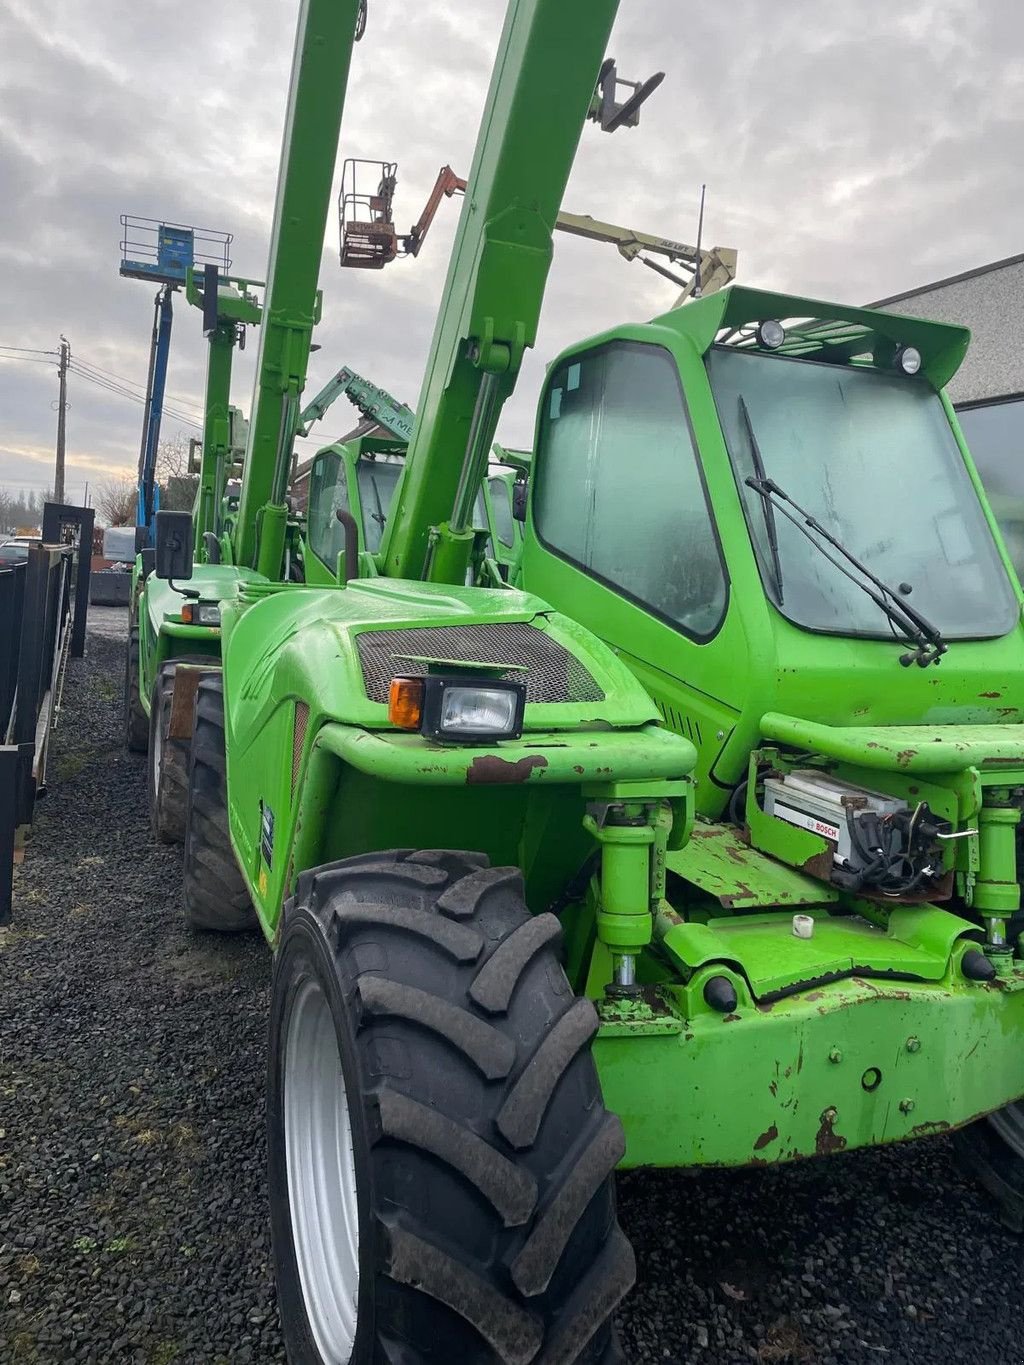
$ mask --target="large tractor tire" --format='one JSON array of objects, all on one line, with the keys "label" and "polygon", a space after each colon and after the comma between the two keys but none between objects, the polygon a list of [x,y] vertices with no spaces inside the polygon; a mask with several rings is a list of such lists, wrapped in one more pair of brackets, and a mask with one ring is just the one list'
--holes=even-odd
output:
[{"label": "large tractor tire", "polygon": [[1024,1232],[1024,1100],[1009,1105],[953,1134],[954,1146],[961,1163],[994,1197],[1002,1222],[1016,1233]]},{"label": "large tractor tire", "polygon": [[148,768],[150,815],[153,834],[160,842],[179,843],[184,841],[188,792],[190,740],[173,738],[168,734],[172,698],[177,665],[182,662],[209,662],[205,660],[171,660],[162,665],[155,681],[151,698],[148,747]]},{"label": "large tractor tire", "polygon": [[196,693],[189,767],[183,862],[185,915],[194,928],[222,932],[242,932],[257,925],[249,893],[234,855],[229,836],[228,821],[222,674],[215,672],[200,680]]},{"label": "large tractor tire", "polygon": [[268,1090],[269,1191],[279,1308],[289,1361],[295,1365],[608,1365],[622,1362],[610,1316],[636,1277],[633,1252],[616,1220],[612,1174],[625,1149],[622,1125],[603,1106],[590,1045],[598,1024],[592,1003],[574,997],[559,961],[560,924],[552,914],[530,916],[517,868],[491,868],[479,854],[443,851],[402,852],[362,856],[303,873],[286,911],[272,988]]},{"label": "large tractor tire", "polygon": [[149,722],[141,703],[139,687],[139,627],[132,621],[129,628],[126,657],[124,693],[124,731],[126,748],[131,752],[142,753],[146,751],[149,737]]}]

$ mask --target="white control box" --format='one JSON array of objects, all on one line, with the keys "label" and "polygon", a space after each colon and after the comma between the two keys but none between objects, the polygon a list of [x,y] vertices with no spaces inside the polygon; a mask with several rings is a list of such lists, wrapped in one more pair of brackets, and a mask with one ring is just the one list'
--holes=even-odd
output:
[{"label": "white control box", "polygon": [[805,769],[765,780],[764,808],[766,813],[826,838],[835,845],[834,861],[857,868],[861,860],[852,848],[848,821],[857,814],[870,811],[882,817],[907,808],[905,801],[866,790],[818,771]]}]

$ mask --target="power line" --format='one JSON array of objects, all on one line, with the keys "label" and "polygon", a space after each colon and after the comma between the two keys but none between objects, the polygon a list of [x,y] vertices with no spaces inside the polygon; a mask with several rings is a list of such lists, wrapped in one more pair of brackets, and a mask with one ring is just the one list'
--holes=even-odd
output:
[{"label": "power line", "polygon": [[[111,371],[102,366],[90,361],[82,361],[79,357],[80,363],[84,364],[87,368],[98,373],[103,376],[136,389],[142,388],[135,380]],[[180,399],[181,395],[171,395]]]},{"label": "power line", "polygon": [[[82,361],[76,356],[74,364],[80,376],[89,379],[102,387],[108,387],[113,391],[143,403],[147,401],[145,395],[135,388],[132,381],[126,380],[120,381],[106,377],[101,373],[92,373],[100,368]],[[183,402],[178,401],[168,406],[164,406],[169,415],[192,420],[200,424],[202,420],[201,414],[186,408]]]},{"label": "power line", "polygon": [[[134,386],[135,382],[92,362],[85,361],[76,356],[69,366],[69,371],[111,393],[145,405],[147,398]],[[43,357],[59,357],[58,351],[0,345],[0,360],[18,360],[30,363],[53,364],[51,360]],[[172,419],[202,431],[203,417],[195,411],[185,409],[184,405],[188,400],[178,395],[170,395],[177,401],[171,405],[165,404],[164,412]]]},{"label": "power line", "polygon": [[[93,362],[83,361],[78,357],[79,363],[83,364],[87,369],[97,372],[101,375],[121,383],[137,391],[141,388],[136,381],[111,371]],[[173,399],[176,405],[187,410],[191,400],[179,394],[171,393],[167,395]]]},{"label": "power line", "polygon": [[[145,406],[147,400],[144,395],[93,374],[79,365],[76,359],[70,366],[70,371],[79,377],[114,395],[129,399]],[[165,406],[165,413],[173,420],[202,431],[202,422],[198,415],[183,412],[174,407]]]}]

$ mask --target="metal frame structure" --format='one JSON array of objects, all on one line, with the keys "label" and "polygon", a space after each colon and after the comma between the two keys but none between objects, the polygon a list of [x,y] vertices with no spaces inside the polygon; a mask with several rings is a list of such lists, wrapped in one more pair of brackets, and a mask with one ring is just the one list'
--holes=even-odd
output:
[{"label": "metal frame structure", "polygon": [[[45,789],[50,737],[57,724],[68,660],[83,657],[88,603],[94,510],[48,503],[43,508],[43,543],[30,549],[25,563],[0,571],[0,657],[8,661],[0,687],[0,925],[10,922],[12,911],[12,873],[20,829],[31,824],[36,795]],[[77,568],[75,543],[64,539],[70,527],[77,531]]]},{"label": "metal frame structure", "polygon": [[136,545],[139,551],[148,545],[159,501],[156,486],[156,471],[173,321],[173,293],[186,285],[191,270],[208,265],[227,276],[230,268],[231,233],[122,214],[121,263],[118,271],[123,277],[160,282],[160,288],[156,295],[137,478]]}]

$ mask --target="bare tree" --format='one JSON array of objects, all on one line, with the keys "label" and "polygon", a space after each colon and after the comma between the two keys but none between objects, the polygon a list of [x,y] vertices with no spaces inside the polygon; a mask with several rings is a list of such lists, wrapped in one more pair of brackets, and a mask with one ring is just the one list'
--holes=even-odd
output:
[{"label": "bare tree", "polygon": [[13,531],[17,523],[14,514],[15,501],[12,495],[6,490],[0,488],[0,532],[7,533]]},{"label": "bare tree", "polygon": [[128,478],[108,480],[98,486],[95,495],[95,505],[101,516],[109,526],[129,526],[135,524],[137,501],[137,489],[134,481]]},{"label": "bare tree", "polygon": [[166,510],[192,510],[199,481],[197,476],[189,472],[188,464],[190,440],[183,432],[179,431],[175,436],[160,442],[156,471],[156,476],[161,489],[161,506]]},{"label": "bare tree", "polygon": [[157,481],[161,483],[172,477],[188,476],[189,438],[180,429],[175,436],[161,440],[159,447],[156,468]]}]

